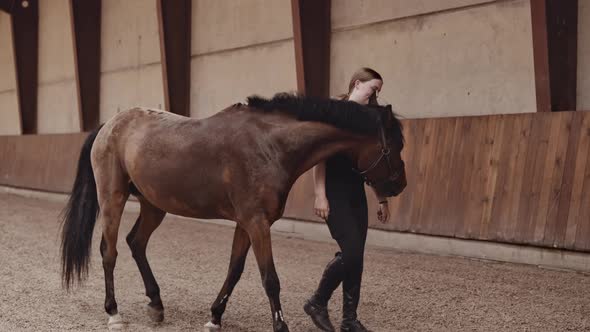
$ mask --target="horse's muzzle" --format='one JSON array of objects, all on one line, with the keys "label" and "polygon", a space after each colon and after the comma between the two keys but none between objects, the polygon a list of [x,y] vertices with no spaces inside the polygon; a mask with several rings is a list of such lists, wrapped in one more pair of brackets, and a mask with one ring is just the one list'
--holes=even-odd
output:
[{"label": "horse's muzzle", "polygon": [[386,181],[376,186],[375,188],[377,193],[386,197],[394,197],[400,195],[403,191],[407,185],[407,182],[404,176],[394,181],[390,180]]}]

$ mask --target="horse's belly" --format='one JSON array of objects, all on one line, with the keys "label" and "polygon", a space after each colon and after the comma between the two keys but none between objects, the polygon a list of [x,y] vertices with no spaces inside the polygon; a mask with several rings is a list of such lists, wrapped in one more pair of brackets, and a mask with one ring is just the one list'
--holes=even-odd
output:
[{"label": "horse's belly", "polygon": [[157,181],[158,179],[147,180],[141,179],[132,179],[135,185],[143,196],[151,203],[157,207],[167,212],[178,215],[195,218],[212,219],[220,218],[229,219],[230,215],[223,195],[218,192],[210,190],[211,186],[203,183],[197,183],[189,181],[175,181],[167,177],[166,181]]}]

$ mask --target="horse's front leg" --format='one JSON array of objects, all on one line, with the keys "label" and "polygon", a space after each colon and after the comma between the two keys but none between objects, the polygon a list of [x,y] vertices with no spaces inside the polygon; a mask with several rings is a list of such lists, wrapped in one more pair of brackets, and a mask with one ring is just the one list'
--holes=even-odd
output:
[{"label": "horse's front leg", "polygon": [[270,302],[273,324],[273,330],[276,332],[284,332],[289,331],[288,327],[284,319],[280,301],[280,283],[275,268],[272,252],[270,228],[271,223],[265,218],[255,218],[243,226],[250,237],[250,241],[258,264],[262,279],[262,283]]}]

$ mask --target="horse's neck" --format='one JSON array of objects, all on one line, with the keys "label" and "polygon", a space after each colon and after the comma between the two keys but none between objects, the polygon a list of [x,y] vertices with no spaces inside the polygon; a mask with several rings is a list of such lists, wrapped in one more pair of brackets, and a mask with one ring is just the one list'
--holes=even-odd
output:
[{"label": "horse's neck", "polygon": [[297,140],[301,146],[297,149],[299,156],[295,171],[295,179],[318,163],[338,153],[342,153],[346,154],[353,159],[356,157],[360,143],[361,137],[344,130],[324,124],[310,122],[292,133],[299,136]]}]

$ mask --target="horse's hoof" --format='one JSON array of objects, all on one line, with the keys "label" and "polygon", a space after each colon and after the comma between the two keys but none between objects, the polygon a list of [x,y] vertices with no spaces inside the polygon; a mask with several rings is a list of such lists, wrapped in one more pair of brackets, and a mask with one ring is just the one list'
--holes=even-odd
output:
[{"label": "horse's hoof", "polygon": [[204,325],[204,331],[207,332],[216,332],[221,331],[221,325],[215,324],[210,321],[208,323]]},{"label": "horse's hoof", "polygon": [[121,316],[117,313],[117,314],[110,316],[109,315],[108,326],[109,331],[118,331],[123,329],[124,327],[124,323]]},{"label": "horse's hoof", "polygon": [[274,332],[289,332],[289,329],[287,325],[284,321],[280,321],[276,323],[275,322],[274,328]]},{"label": "horse's hoof", "polygon": [[151,320],[154,322],[158,323],[163,321],[164,319],[164,310],[162,309],[155,308],[149,305],[147,305],[147,313]]}]

